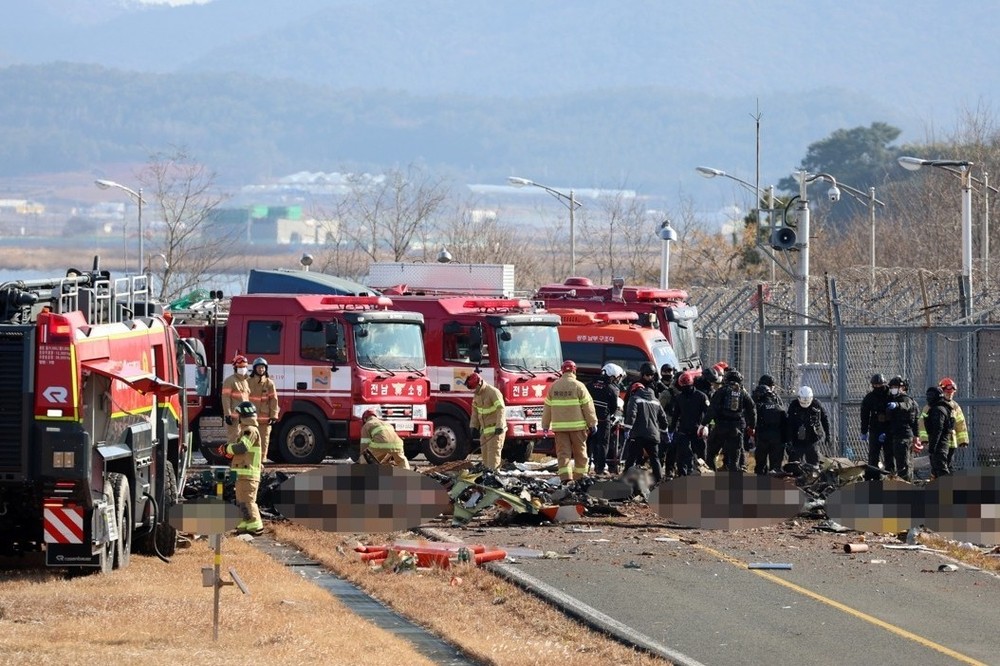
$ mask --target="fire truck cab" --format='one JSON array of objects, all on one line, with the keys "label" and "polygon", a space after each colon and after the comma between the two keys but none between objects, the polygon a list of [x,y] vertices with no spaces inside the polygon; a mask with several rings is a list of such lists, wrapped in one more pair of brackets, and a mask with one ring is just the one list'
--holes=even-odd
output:
[{"label": "fire truck cab", "polygon": [[651,362],[658,369],[666,363],[678,368],[678,359],[672,347],[660,330],[640,325],[640,316],[633,312],[591,312],[578,308],[557,308],[550,311],[561,317],[562,324],[558,327],[563,356],[576,362],[580,379],[586,383],[596,378],[605,364],[614,362],[624,368],[627,375],[626,386],[639,379],[639,371],[642,363]]},{"label": "fire truck cab", "polygon": [[230,361],[238,353],[252,360],[260,356],[268,362],[268,374],[276,385],[281,419],[273,429],[268,455],[277,462],[318,464],[328,455],[358,457],[363,412],[372,407],[380,407],[383,418],[392,425],[409,448],[425,449],[433,431],[426,414],[429,390],[422,334],[425,319],[420,314],[392,309],[393,302],[386,297],[309,294],[252,294],[197,304],[188,309],[171,311],[176,327],[185,335],[202,340],[216,370],[214,386],[208,397],[194,402],[191,418],[201,450],[208,460],[217,460],[217,447],[225,442],[220,396],[221,381],[232,372]]},{"label": "fire truck cab", "polygon": [[562,283],[544,285],[537,290],[535,298],[542,301],[549,308],[573,308],[593,312],[616,310],[627,310],[638,314],[640,323],[659,329],[670,344],[679,363],[678,370],[701,368],[695,328],[695,321],[698,315],[697,308],[689,304],[687,292],[679,289],[662,289],[647,287],[625,286],[623,279],[615,278],[611,286],[596,286],[590,279],[582,277],[571,277]]},{"label": "fire truck cab", "polygon": [[434,424],[434,435],[425,454],[435,464],[465,458],[471,451],[470,425],[472,393],[464,384],[471,372],[479,372],[484,380],[499,389],[505,401],[507,429],[503,459],[526,461],[542,439],[541,420],[544,399],[550,385],[557,377],[562,360],[557,331],[559,317],[538,310],[525,299],[470,296],[420,295],[393,295],[393,306],[422,312],[428,324],[425,340],[431,386],[430,416]]}]

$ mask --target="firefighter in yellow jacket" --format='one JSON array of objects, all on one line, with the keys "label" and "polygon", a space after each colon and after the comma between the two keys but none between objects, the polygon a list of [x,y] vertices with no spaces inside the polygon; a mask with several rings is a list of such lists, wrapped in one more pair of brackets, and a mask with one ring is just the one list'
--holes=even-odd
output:
[{"label": "firefighter in yellow jacket", "polygon": [[267,460],[269,441],[272,425],[278,421],[279,415],[279,407],[275,382],[268,376],[268,361],[262,357],[258,357],[253,363],[249,381],[250,395],[250,400],[256,406],[257,410],[262,453],[262,460]]},{"label": "firefighter in yellow jacket", "polygon": [[236,355],[232,363],[234,372],[223,381],[221,392],[221,408],[227,428],[227,442],[232,443],[240,436],[240,416],[237,410],[239,404],[250,399],[250,387],[248,379],[249,370],[247,358],[242,355]]},{"label": "firefighter in yellow jacket", "polygon": [[394,429],[392,425],[381,420],[380,410],[376,407],[365,410],[362,416],[361,445],[358,463],[369,463],[366,450],[374,457],[374,461],[380,464],[386,464],[411,469],[408,461],[405,456],[403,442]]},{"label": "firefighter in yellow jacket", "polygon": [[499,469],[501,461],[501,455],[506,433],[505,405],[501,392],[495,387],[483,381],[479,373],[472,373],[466,379],[466,386],[473,391],[472,411],[470,421],[474,439],[478,431],[480,440],[484,467],[493,470]]},{"label": "firefighter in yellow jacket", "polygon": [[235,486],[236,502],[241,511],[243,519],[237,526],[237,532],[258,535],[263,532],[263,525],[256,501],[260,479],[262,462],[260,437],[257,425],[257,412],[252,402],[245,401],[238,404],[236,408],[239,418],[239,437],[227,445],[227,453],[233,456],[230,468],[238,475]]},{"label": "firefighter in yellow jacket", "polygon": [[[967,424],[962,408],[954,399],[957,392],[957,385],[953,379],[946,377],[939,382],[939,386],[944,393],[946,404],[950,407],[954,421],[954,425],[947,454],[947,470],[952,471],[952,461],[957,447],[967,447],[969,443],[969,436]],[[924,419],[928,416],[928,409],[926,405],[919,416],[919,431],[918,435],[922,445],[927,447],[929,438]]]},{"label": "firefighter in yellow jacket", "polygon": [[562,376],[550,386],[544,402],[542,425],[544,431],[554,430],[559,477],[565,482],[584,477],[588,470],[588,458],[586,448],[586,443],[589,433],[596,432],[598,421],[593,401],[585,385],[576,379],[576,363],[568,359],[562,365]]}]

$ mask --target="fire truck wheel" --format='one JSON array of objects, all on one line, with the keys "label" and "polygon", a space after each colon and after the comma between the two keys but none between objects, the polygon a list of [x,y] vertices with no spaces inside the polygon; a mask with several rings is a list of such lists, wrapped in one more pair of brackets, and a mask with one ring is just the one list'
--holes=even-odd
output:
[{"label": "fire truck wheel", "polygon": [[316,420],[308,416],[300,414],[285,420],[278,443],[279,455],[288,464],[318,464],[326,457],[326,440],[320,427]]},{"label": "fire truck wheel", "polygon": [[165,557],[170,557],[176,553],[177,529],[167,522],[170,507],[177,504],[178,495],[176,479],[173,464],[169,462],[166,465],[162,498],[162,504],[158,508],[157,524],[155,532],[149,535],[143,544],[143,552],[150,554],[158,552]]},{"label": "fire truck wheel", "polygon": [[120,569],[128,567],[131,553],[133,524],[132,515],[133,508],[129,482],[126,476],[119,473],[113,473],[108,475],[112,485],[119,538],[115,543],[113,568]]},{"label": "fire truck wheel", "polygon": [[425,457],[433,465],[440,465],[447,462],[465,459],[469,453],[469,441],[467,431],[458,420],[446,416],[434,418],[435,431],[433,437],[428,440],[424,452]]},{"label": "fire truck wheel", "polygon": [[[103,546],[99,559],[99,566],[96,570],[102,574],[106,574],[111,573],[114,563],[115,542],[109,542]],[[106,478],[104,486],[104,495],[107,500],[113,502],[114,500],[114,490],[110,480]]]}]

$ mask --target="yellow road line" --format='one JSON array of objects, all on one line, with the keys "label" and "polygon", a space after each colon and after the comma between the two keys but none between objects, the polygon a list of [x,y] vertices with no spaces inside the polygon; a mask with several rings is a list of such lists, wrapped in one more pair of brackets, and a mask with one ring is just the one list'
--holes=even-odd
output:
[{"label": "yellow road line", "polygon": [[982,662],[899,627],[858,610],[784,579],[767,571],[754,569],[750,570],[746,563],[707,546],[700,544],[691,545],[740,568],[746,569],[762,577],[869,623],[928,648],[937,651],[963,663],[975,666],[989,666]]}]

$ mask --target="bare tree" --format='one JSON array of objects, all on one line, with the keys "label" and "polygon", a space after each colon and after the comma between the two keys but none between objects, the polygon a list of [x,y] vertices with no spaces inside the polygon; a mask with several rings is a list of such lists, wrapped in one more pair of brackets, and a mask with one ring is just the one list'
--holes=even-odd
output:
[{"label": "bare tree", "polygon": [[137,177],[145,189],[144,200],[148,202],[151,223],[145,231],[153,251],[163,262],[162,275],[158,297],[165,302],[190,291],[207,277],[217,274],[225,259],[232,255],[223,248],[229,248],[240,239],[240,230],[228,230],[222,225],[214,225],[209,229],[211,214],[225,198],[215,188],[215,174],[189,156],[184,149],[180,148],[168,153],[155,153]]},{"label": "bare tree", "polygon": [[345,232],[373,261],[377,261],[387,254],[391,261],[400,261],[405,258],[422,227],[428,225],[448,197],[449,189],[444,179],[427,173],[419,166],[412,164],[406,170],[392,169],[383,175],[355,174],[347,176],[348,192],[338,207],[339,217],[346,226]]}]

